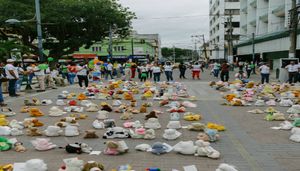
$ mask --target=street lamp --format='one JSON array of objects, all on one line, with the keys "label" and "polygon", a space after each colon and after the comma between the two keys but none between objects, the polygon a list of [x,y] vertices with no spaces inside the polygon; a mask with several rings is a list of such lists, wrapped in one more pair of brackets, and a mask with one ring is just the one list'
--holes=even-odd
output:
[{"label": "street lamp", "polygon": [[[36,14],[34,18],[35,19],[36,19],[37,32],[38,46],[39,56],[39,60],[42,62],[46,61],[46,60],[43,55],[43,54],[42,33],[41,21],[40,4],[40,0],[35,0],[35,6]],[[29,20],[25,20],[21,21],[16,19],[9,19],[5,21],[6,23],[11,25],[33,21],[33,19]]]}]

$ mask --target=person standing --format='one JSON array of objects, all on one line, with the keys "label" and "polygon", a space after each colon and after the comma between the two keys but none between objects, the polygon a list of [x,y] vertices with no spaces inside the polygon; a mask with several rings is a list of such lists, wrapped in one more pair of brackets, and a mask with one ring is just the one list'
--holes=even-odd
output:
[{"label": "person standing", "polygon": [[200,75],[201,65],[197,62],[195,62],[192,66],[192,77],[194,80],[196,76],[197,79],[200,79]]},{"label": "person standing", "polygon": [[270,68],[269,67],[267,64],[263,63],[262,66],[259,67],[259,68],[261,75],[261,83],[263,84],[266,83],[264,82],[269,83]]},{"label": "person standing", "polygon": [[126,63],[125,62],[123,67],[125,72],[125,79],[123,80],[130,80],[131,68],[131,64],[128,60]]},{"label": "person standing", "polygon": [[45,71],[45,80],[48,85],[47,85],[49,88],[56,89],[55,81],[54,80],[51,74],[51,72],[50,68],[48,64],[47,65],[46,63],[47,67]]},{"label": "person standing", "polygon": [[0,62],[0,107],[3,107],[8,105],[4,103],[4,100],[2,90],[2,82],[6,82],[7,80],[4,67],[4,63],[2,62]]},{"label": "person standing", "polygon": [[228,82],[229,78],[229,72],[230,66],[225,60],[221,66],[221,71],[220,78],[221,76],[221,81],[226,82]]},{"label": "person standing", "polygon": [[168,82],[171,81],[173,81],[173,75],[172,77],[173,67],[170,62],[166,62],[165,66],[164,64],[164,69],[166,77]]},{"label": "person standing", "polygon": [[290,64],[285,67],[288,71],[289,75],[289,82],[290,84],[295,83],[297,82],[297,78],[299,67],[300,66],[296,65],[294,61],[291,61]]},{"label": "person standing", "polygon": [[65,63],[62,63],[59,68],[63,78],[65,79],[66,77],[68,82],[70,85],[70,81],[68,72],[68,68]]},{"label": "person standing", "polygon": [[77,73],[78,81],[80,88],[84,89],[83,84],[82,85],[83,81],[85,84],[85,88],[89,87],[88,86],[89,81],[88,78],[88,68],[86,64],[85,66],[82,62],[78,67],[77,65]]},{"label": "person standing", "polygon": [[215,62],[213,65],[213,73],[215,78],[218,78],[219,75],[220,65],[218,62]]},{"label": "person standing", "polygon": [[252,71],[253,70],[251,66],[251,64],[246,63],[245,67],[247,74],[247,79],[249,79]]},{"label": "person standing", "polygon": [[45,71],[48,67],[48,65],[44,64],[40,64],[34,67],[34,73],[37,78],[39,85],[40,90],[37,91],[43,92],[41,91],[45,91]]},{"label": "person standing", "polygon": [[19,78],[19,76],[18,72],[17,67],[16,67],[13,65],[15,61],[16,60],[10,59],[9,60],[8,58],[7,63],[5,67],[5,71],[6,75],[9,80],[8,90],[9,92],[9,96],[14,97],[18,96],[20,95],[16,94],[16,83]]},{"label": "person standing", "polygon": [[141,73],[140,77],[140,81],[143,82],[145,82],[147,78],[148,71],[146,63],[145,63],[141,66],[139,66],[139,69]]},{"label": "person standing", "polygon": [[253,62],[250,63],[250,68],[252,69],[252,73],[255,74],[256,74],[255,69],[255,63]]},{"label": "person standing", "polygon": [[147,78],[148,78],[152,79],[153,71],[152,70],[152,66],[154,66],[150,63],[149,62],[146,66],[148,70],[147,74]]},{"label": "person standing", "polygon": [[68,72],[70,83],[70,85],[73,85],[74,84],[74,80],[76,76],[77,71],[77,67],[75,63],[73,62],[72,61],[68,67]]},{"label": "person standing", "polygon": [[135,78],[137,66],[137,64],[133,63],[131,65],[131,69],[130,67],[131,71],[131,79]]},{"label": "person standing", "polygon": [[105,79],[108,80],[108,75],[110,75],[110,78],[113,79],[113,74],[112,76],[113,68],[113,64],[112,66],[111,62],[108,62],[106,66],[106,72]]},{"label": "person standing", "polygon": [[16,91],[19,92],[21,91],[21,88],[24,76],[25,73],[23,67],[22,69],[21,63],[15,63],[15,65],[17,69],[19,76],[19,78],[16,83]]},{"label": "person standing", "polygon": [[35,75],[34,74],[34,70],[33,70],[35,66],[35,64],[32,64],[28,65],[26,69],[28,73],[28,77],[29,81],[28,79],[30,86],[32,84],[32,80]]},{"label": "person standing", "polygon": [[154,81],[155,83],[160,82],[161,69],[159,65],[158,65],[156,62],[152,68],[153,75]]},{"label": "person standing", "polygon": [[179,64],[180,78],[181,79],[183,79],[181,78],[186,79],[185,74],[186,69],[187,69],[186,65],[182,62]]}]

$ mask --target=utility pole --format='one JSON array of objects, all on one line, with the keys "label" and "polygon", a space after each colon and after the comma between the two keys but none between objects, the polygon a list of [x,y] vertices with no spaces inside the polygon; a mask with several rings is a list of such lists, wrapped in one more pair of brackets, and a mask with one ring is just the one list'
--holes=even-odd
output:
[{"label": "utility pole", "polygon": [[228,31],[227,29],[228,45],[228,56],[227,58],[228,62],[232,63],[233,61],[233,45],[232,34],[233,30],[232,23],[232,15],[230,11],[229,17],[227,19],[227,23]]},{"label": "utility pole", "polygon": [[39,60],[42,62],[46,61],[46,60],[43,55],[43,49],[42,38],[43,40],[42,35],[41,19],[40,6],[40,0],[35,0],[36,17],[37,27],[37,32],[38,46],[39,56]]},{"label": "utility pole", "polygon": [[203,35],[205,34],[201,35],[203,42],[203,46],[205,55],[205,59],[208,60],[207,51],[205,39],[205,35]]},{"label": "utility pole", "polygon": [[109,55],[108,60],[109,62],[112,57],[113,55],[112,38],[113,34],[112,32],[112,28],[110,24],[109,31]]},{"label": "utility pole", "polygon": [[296,56],[297,39],[297,35],[298,21],[298,10],[299,6],[297,6],[296,0],[292,0],[292,6],[290,12],[289,10],[290,20],[290,45],[289,54],[289,58],[295,58]]},{"label": "utility pole", "polygon": [[255,33],[252,33],[252,59],[254,65],[255,63]]},{"label": "utility pole", "polygon": [[131,41],[131,46],[132,56],[132,60],[134,57],[134,38],[132,36]]},{"label": "utility pole", "polygon": [[176,57],[175,46],[173,44],[173,56],[174,64],[176,61]]}]

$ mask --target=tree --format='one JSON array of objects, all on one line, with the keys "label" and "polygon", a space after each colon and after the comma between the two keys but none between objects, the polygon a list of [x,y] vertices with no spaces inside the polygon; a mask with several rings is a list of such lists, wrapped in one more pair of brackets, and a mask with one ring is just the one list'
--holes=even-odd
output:
[{"label": "tree", "polygon": [[[175,56],[176,62],[182,62],[184,57],[186,58],[190,58],[194,52],[194,51],[189,49],[175,48]],[[163,47],[162,50],[162,56],[166,58],[169,58],[169,60],[173,59],[173,48]]]},{"label": "tree", "polygon": [[[109,35],[109,28],[111,25],[114,30],[115,28],[115,33],[122,37],[127,36],[131,28],[131,20],[135,17],[134,13],[130,12],[128,8],[125,8],[120,5],[117,0],[43,0],[41,3],[41,11],[43,34],[43,39],[44,50],[49,50],[49,56],[54,57],[59,57],[72,53],[82,46],[90,47],[94,42],[103,40],[105,38]],[[33,0],[0,0],[0,24],[5,26],[0,33],[3,37],[8,38],[12,34],[21,35],[21,40],[24,45],[30,47],[34,54],[38,54],[38,49],[35,41],[37,36],[35,23],[34,19],[29,21],[35,14],[35,5]],[[4,21],[11,18],[20,20],[29,20],[26,22],[22,22],[12,26],[5,24]]]},{"label": "tree", "polygon": [[29,53],[29,51],[28,47],[22,45],[19,41],[15,40],[11,40],[7,41],[0,41],[0,57],[3,57],[0,60],[2,60],[8,57],[10,57],[12,51],[16,49],[18,51],[25,53]]}]

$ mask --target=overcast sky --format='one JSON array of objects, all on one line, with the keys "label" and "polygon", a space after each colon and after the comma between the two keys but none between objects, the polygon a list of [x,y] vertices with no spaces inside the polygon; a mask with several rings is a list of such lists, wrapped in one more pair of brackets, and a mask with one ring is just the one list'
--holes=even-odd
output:
[{"label": "overcast sky", "polygon": [[191,35],[205,34],[207,40],[208,39],[209,25],[209,0],[120,0],[121,4],[130,8],[134,12],[135,12],[138,19],[133,21],[133,28],[139,32],[137,33],[142,33],[147,34],[156,33],[160,34],[163,46],[171,47],[173,45],[183,47],[187,47],[191,48],[192,44],[192,40]]}]

